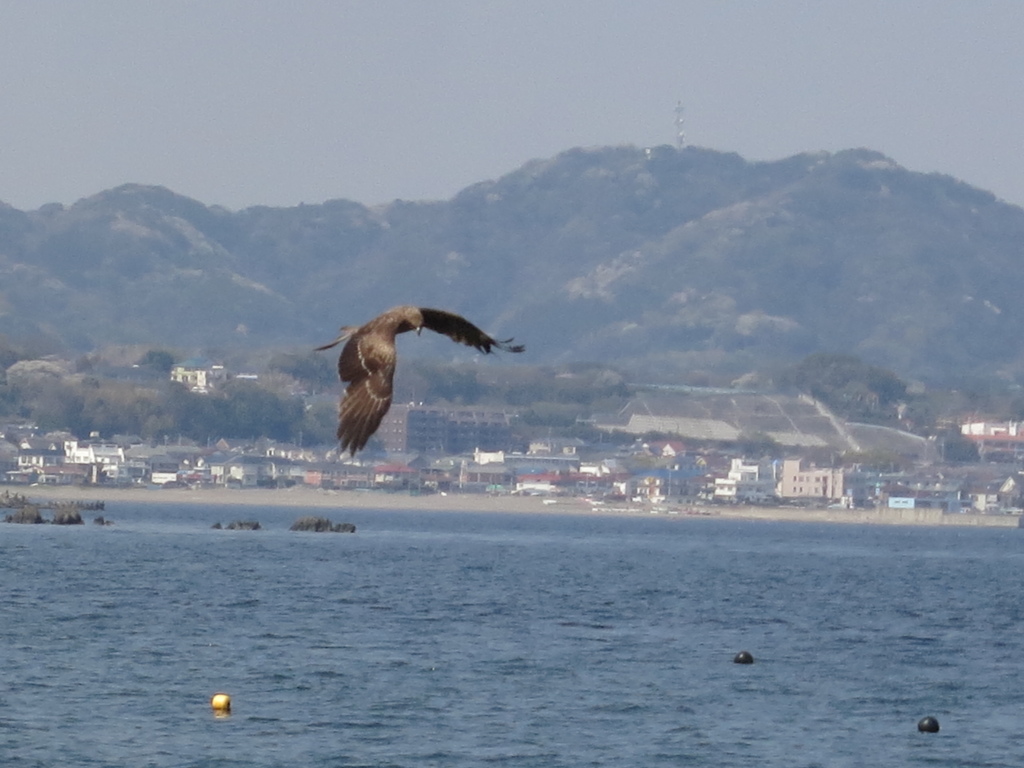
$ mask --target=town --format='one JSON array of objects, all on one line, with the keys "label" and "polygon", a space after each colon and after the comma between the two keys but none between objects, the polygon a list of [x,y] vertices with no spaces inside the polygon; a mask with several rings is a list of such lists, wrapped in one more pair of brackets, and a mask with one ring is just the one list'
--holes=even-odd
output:
[{"label": "town", "polygon": [[[836,462],[818,466],[823,436],[810,430],[772,434],[790,444],[782,458],[750,458],[728,441],[707,441],[708,430],[731,428],[720,418],[648,416],[633,424],[605,424],[605,429],[638,431],[634,439],[607,443],[560,437],[532,440],[522,451],[496,447],[509,444],[515,414],[505,410],[417,404],[395,405],[380,429],[376,448],[352,457],[339,454],[335,446],[309,447],[262,438],[246,441],[220,440],[208,446],[181,439],[154,443],[130,436],[77,438],[68,432],[41,433],[30,423],[4,425],[0,459],[4,482],[11,486],[99,486],[108,487],[264,489],[303,487],[328,490],[359,490],[420,495],[442,493],[574,497],[596,504],[780,505],[840,509],[928,509],[950,514],[1020,515],[1024,490],[1024,475],[1013,461],[1024,449],[1024,424],[973,422],[961,424],[961,435],[976,446],[984,461],[960,465],[943,463],[937,447],[922,438],[913,443],[920,450],[911,466],[882,468]],[[822,409],[804,398],[788,403],[774,395],[770,400],[781,409],[790,408],[785,418],[796,428],[794,408]],[[671,426],[691,438],[646,439],[638,432]],[[813,417],[834,426],[852,441],[855,425],[840,425],[820,415]],[[671,419],[672,426],[652,421]]]}]

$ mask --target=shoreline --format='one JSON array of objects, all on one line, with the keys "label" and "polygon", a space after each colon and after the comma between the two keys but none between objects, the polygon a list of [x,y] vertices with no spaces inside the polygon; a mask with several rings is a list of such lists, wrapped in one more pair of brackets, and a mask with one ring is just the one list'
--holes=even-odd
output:
[{"label": "shoreline", "polygon": [[29,499],[116,503],[204,504],[214,506],[262,506],[335,509],[340,511],[349,508],[416,511],[494,513],[519,513],[629,517],[654,515],[673,519],[694,518],[849,524],[956,526],[1022,528],[1019,516],[972,514],[946,514],[934,509],[866,509],[844,510],[812,508],[692,505],[681,506],[622,503],[614,506],[592,504],[586,500],[568,497],[496,496],[461,494],[414,496],[407,494],[355,491],[335,491],[298,487],[287,489],[161,489],[100,487],[12,486],[5,490],[24,495]]}]

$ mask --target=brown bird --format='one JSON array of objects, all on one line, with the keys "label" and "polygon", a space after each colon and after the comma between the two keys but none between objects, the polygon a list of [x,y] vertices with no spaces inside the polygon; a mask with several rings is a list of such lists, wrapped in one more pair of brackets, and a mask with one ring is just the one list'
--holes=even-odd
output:
[{"label": "brown bird", "polygon": [[341,399],[337,436],[341,442],[341,451],[349,449],[351,456],[362,448],[378,428],[392,401],[393,380],[397,358],[395,340],[397,334],[415,330],[418,334],[424,327],[488,354],[495,348],[514,353],[523,353],[525,346],[510,344],[514,339],[496,340],[459,315],[438,309],[398,306],[387,311],[363,325],[343,327],[335,340],[315,349],[324,350],[346,341],[338,360],[339,378],[348,385]]}]

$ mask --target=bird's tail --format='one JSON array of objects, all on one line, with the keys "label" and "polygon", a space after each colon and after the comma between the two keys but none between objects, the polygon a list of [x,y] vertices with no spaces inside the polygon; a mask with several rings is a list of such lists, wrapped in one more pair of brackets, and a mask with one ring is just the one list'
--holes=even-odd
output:
[{"label": "bird's tail", "polygon": [[358,326],[343,326],[339,331],[338,335],[332,342],[315,348],[315,351],[322,351],[333,347],[349,339],[353,333],[357,330]]}]

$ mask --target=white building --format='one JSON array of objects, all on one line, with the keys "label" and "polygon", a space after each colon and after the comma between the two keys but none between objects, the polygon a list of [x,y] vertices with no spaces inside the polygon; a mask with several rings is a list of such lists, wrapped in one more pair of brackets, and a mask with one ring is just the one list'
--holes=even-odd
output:
[{"label": "white building", "polygon": [[64,445],[67,463],[80,464],[122,465],[125,461],[124,449],[114,443],[88,443],[82,444],[75,440],[68,440]]},{"label": "white building", "polygon": [[227,381],[228,373],[224,366],[219,364],[209,364],[199,361],[187,361],[176,365],[171,369],[170,380],[184,384],[191,392],[205,394]]},{"label": "white building", "polygon": [[755,463],[747,463],[744,459],[734,458],[731,462],[731,467],[726,478],[715,478],[714,500],[739,503],[758,503],[766,501],[775,496],[776,484],[774,475],[770,468],[764,468]]}]

